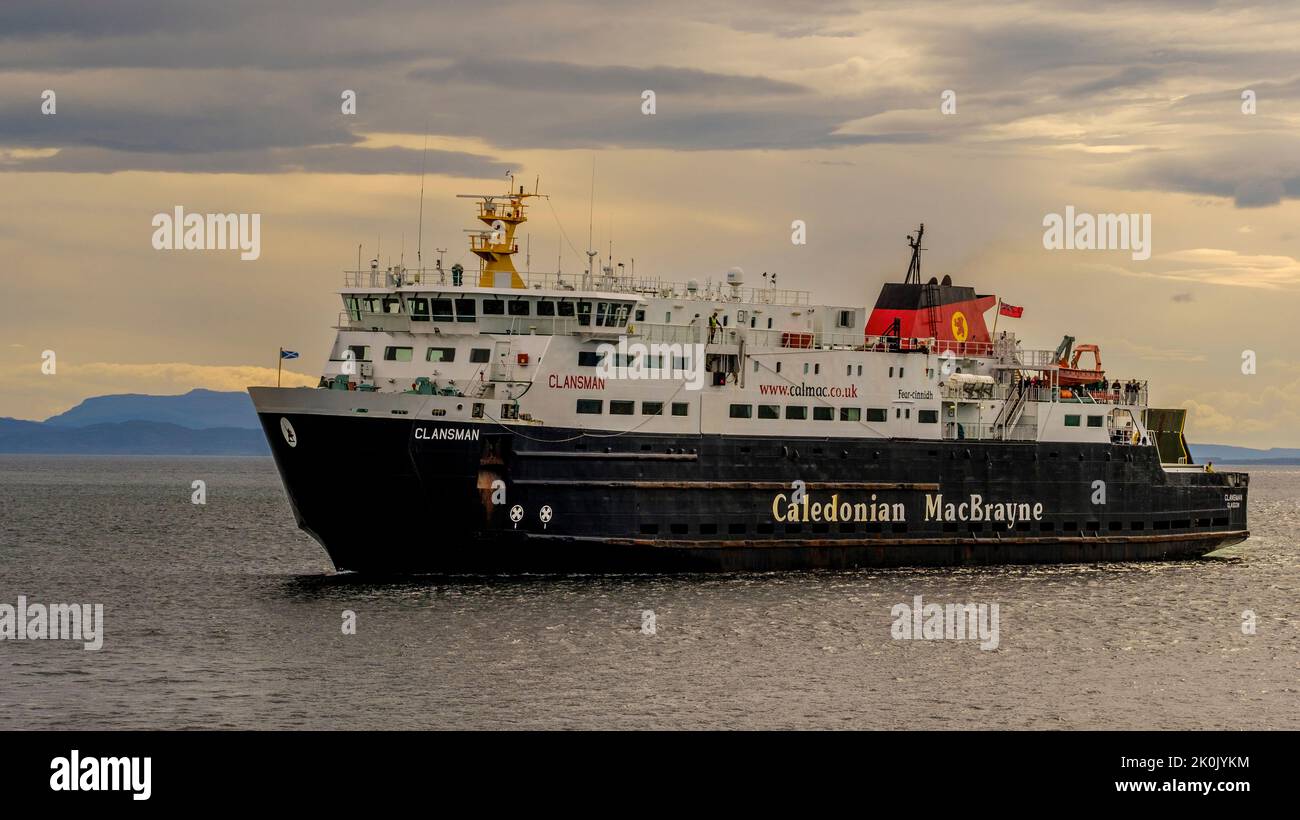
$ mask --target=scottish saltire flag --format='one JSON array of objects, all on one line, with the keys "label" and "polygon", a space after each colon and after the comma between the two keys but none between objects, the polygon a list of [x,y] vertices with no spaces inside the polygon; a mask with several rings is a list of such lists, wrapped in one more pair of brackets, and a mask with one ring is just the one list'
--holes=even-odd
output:
[{"label": "scottish saltire flag", "polygon": [[280,359],[295,359],[299,357],[299,353],[294,351],[286,350],[282,348],[280,350]]}]

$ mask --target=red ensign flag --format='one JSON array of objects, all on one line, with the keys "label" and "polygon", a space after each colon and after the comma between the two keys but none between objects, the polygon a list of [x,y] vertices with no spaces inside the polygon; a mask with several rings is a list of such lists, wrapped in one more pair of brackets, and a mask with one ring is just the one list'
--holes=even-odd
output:
[{"label": "red ensign flag", "polygon": [[1023,307],[1015,306],[1005,303],[1001,303],[1000,308],[1000,315],[1003,315],[1014,318],[1020,318],[1023,313]]}]

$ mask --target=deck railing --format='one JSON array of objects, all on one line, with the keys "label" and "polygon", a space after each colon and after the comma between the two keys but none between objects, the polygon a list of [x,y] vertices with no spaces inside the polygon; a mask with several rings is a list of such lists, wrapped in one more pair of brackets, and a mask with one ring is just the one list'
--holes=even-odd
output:
[{"label": "deck railing", "polygon": [[[622,293],[671,298],[795,306],[811,304],[809,291],[755,287],[731,287],[722,283],[710,283],[702,287],[698,284],[677,282],[655,277],[639,277],[628,274],[596,274],[537,271],[517,271],[529,289],[542,289]],[[459,290],[479,287],[479,273],[477,269],[464,269],[458,285],[450,268],[402,268],[345,270],[343,288],[392,289],[417,286],[447,290]]]}]

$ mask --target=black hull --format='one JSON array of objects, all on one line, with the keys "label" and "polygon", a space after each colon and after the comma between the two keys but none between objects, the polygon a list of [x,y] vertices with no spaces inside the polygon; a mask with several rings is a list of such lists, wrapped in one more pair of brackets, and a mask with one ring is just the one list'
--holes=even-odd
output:
[{"label": "black hull", "polygon": [[[1191,559],[1246,539],[1247,477],[1244,473],[1165,472],[1153,448],[1087,444],[643,435],[583,436],[582,431],[319,414],[264,413],[260,415],[299,525],[321,543],[339,570],[391,573],[766,571],[829,568]],[[965,521],[926,516],[926,500],[941,494],[946,501],[983,500],[1041,504],[1040,514],[1016,520]],[[782,502],[796,479],[805,483],[810,500],[854,513],[827,522]],[[895,517],[861,514],[864,507],[906,513]],[[295,430],[292,448],[280,429],[286,417]],[[1106,504],[1096,504],[1096,481],[1106,482]],[[493,497],[493,480],[505,486],[506,502]],[[524,512],[519,521],[510,518],[515,504]]]}]

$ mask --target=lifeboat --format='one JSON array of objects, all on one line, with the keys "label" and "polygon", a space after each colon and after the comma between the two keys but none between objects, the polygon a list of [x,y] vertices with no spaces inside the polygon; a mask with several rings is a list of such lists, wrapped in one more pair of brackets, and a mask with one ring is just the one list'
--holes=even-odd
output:
[{"label": "lifeboat", "polygon": [[[1078,345],[1074,350],[1072,358],[1068,360],[1063,356],[1058,363],[1059,367],[1058,376],[1060,387],[1072,387],[1091,384],[1099,382],[1105,377],[1098,346],[1091,344]],[[1091,369],[1080,367],[1080,360],[1083,353],[1091,353],[1093,358],[1093,365]]]}]

